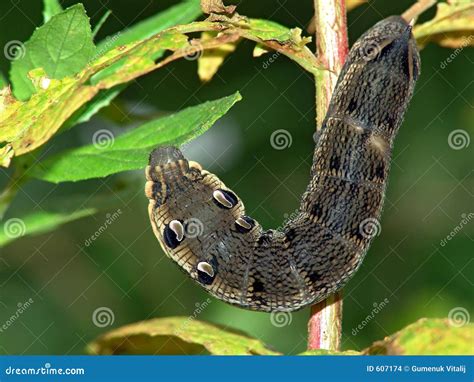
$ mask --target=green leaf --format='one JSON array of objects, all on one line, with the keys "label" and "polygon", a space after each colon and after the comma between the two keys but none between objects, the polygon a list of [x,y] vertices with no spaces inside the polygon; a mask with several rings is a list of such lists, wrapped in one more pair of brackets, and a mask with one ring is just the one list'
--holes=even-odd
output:
[{"label": "green leaf", "polygon": [[449,319],[431,319],[423,318],[392,335],[387,337],[383,340],[376,342],[368,348],[363,351],[364,354],[379,355],[463,355],[461,354],[471,355],[473,351],[474,337],[474,324],[468,322],[464,324],[455,322]]},{"label": "green leaf", "polygon": [[447,3],[437,3],[437,11],[435,17],[431,20],[422,24],[415,26],[413,32],[419,45],[423,46],[432,41],[437,43],[442,46],[453,48],[461,48],[474,45],[473,30],[474,32],[474,4],[472,1],[454,0]]},{"label": "green leaf", "polygon": [[0,229],[0,248],[12,242],[25,236],[34,236],[51,231],[64,224],[85,217],[90,216],[98,212],[103,211],[111,210],[123,205],[123,200],[127,200],[135,195],[137,191],[136,185],[132,183],[128,184],[121,184],[111,185],[112,192],[102,193],[91,197],[89,193],[59,198],[43,203],[41,211],[29,211],[11,216],[3,220]]},{"label": "green leaf", "polygon": [[[119,45],[121,45],[149,37],[169,27],[179,24],[189,23],[201,15],[200,9],[198,5],[200,1],[194,0],[189,0],[172,7],[128,28],[125,32],[121,31],[113,36],[109,36],[98,44],[97,51],[99,55]],[[76,124],[87,121],[102,108],[109,105],[112,100],[127,87],[124,85],[100,93],[93,100],[85,105],[79,110],[67,122],[66,129]],[[103,19],[111,13],[108,11],[94,29],[94,36],[105,20]],[[155,59],[160,58],[164,51],[153,54]],[[113,65],[109,71],[113,74]]]},{"label": "green leaf", "polygon": [[44,24],[48,22],[53,16],[63,11],[63,9],[58,0],[43,0],[44,5],[43,6],[43,22]]},{"label": "green leaf", "polygon": [[195,19],[201,15],[199,0],[187,0],[183,2],[138,23],[125,30],[108,37],[99,43],[97,47],[98,52],[106,52],[113,48],[133,42],[146,39],[165,29],[175,25],[187,23]]},{"label": "green leaf", "polygon": [[[279,354],[270,350],[258,340],[250,337],[242,332],[227,329],[220,326],[196,320],[192,317],[178,317],[160,318],[133,324],[116,329],[98,338],[87,347],[88,353],[104,355],[121,354],[183,355],[204,354],[229,355],[274,355]],[[200,305],[204,307],[212,301],[208,300]]]},{"label": "green leaf", "polygon": [[94,55],[95,47],[93,43],[89,20],[81,3],[77,4],[54,16],[44,25],[38,28],[24,45],[24,55],[17,60],[13,61],[10,74],[15,96],[21,100],[28,99],[36,89],[27,73],[36,68],[42,68],[48,77],[58,79],[75,74],[85,67]]},{"label": "green leaf", "polygon": [[76,181],[101,177],[124,171],[145,168],[150,150],[160,145],[180,145],[205,132],[241,98],[239,92],[233,95],[185,109],[175,114],[154,120],[116,138],[108,130],[98,131],[96,137],[96,144],[82,147],[57,154],[43,161],[40,165],[31,169],[32,176],[41,179],[56,183],[68,181]]}]

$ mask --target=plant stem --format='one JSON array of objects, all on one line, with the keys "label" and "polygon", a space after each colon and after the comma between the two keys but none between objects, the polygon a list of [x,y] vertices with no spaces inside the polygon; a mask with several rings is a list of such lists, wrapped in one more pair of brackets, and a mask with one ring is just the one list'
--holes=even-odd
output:
[{"label": "plant stem", "polygon": [[[315,15],[316,49],[318,61],[327,70],[319,70],[315,77],[316,83],[316,113],[317,117],[316,130],[320,129],[329,104],[330,99],[337,80],[337,76],[345,61],[348,50],[345,0],[314,0]],[[336,351],[340,349],[342,325],[342,292],[338,292],[325,300],[311,307],[311,314],[308,324],[308,350],[321,349]]]}]

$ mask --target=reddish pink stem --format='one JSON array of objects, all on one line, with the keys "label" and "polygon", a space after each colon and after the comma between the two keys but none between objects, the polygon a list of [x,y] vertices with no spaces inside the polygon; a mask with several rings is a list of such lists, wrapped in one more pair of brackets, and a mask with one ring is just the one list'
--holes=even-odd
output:
[{"label": "reddish pink stem", "polygon": [[[316,51],[319,62],[328,70],[321,70],[316,76],[316,101],[317,129],[320,129],[339,73],[345,61],[348,51],[345,0],[314,0],[316,30]],[[323,349],[334,351],[340,350],[342,326],[342,292],[338,292],[325,300],[311,307],[311,316],[308,323],[308,350]]]}]

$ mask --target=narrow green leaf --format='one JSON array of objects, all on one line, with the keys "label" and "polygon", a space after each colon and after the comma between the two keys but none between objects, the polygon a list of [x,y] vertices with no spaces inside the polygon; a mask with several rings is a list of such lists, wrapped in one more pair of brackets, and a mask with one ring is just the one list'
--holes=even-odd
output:
[{"label": "narrow green leaf", "polygon": [[[87,347],[88,353],[104,355],[137,354],[172,355],[214,354],[219,355],[279,355],[269,349],[257,339],[249,337],[246,333],[221,327],[221,326],[200,321],[186,317],[169,317],[140,322],[116,329],[100,337]],[[203,310],[212,301],[209,299],[201,304]]]},{"label": "narrow green leaf", "polygon": [[110,10],[107,10],[95,26],[92,34],[93,38],[95,38],[97,34],[106,21],[112,13]]},{"label": "narrow green leaf", "polygon": [[46,23],[55,15],[62,12],[63,10],[62,6],[60,5],[59,0],[43,0],[43,21],[44,25]]},{"label": "narrow green leaf", "polygon": [[123,31],[121,31],[109,37],[98,43],[97,48],[98,52],[105,52],[116,47],[140,40],[143,40],[152,36],[155,34],[175,25],[187,23],[195,19],[201,15],[200,3],[199,0],[187,0],[140,22]]},{"label": "narrow green leaf", "polygon": [[[200,1],[194,0],[187,0],[187,1],[165,10],[129,28],[124,32],[120,32],[113,36],[109,36],[98,44],[97,51],[99,55],[102,54],[116,46],[117,42],[114,40],[120,37],[119,44],[123,44],[141,39],[147,38],[169,27],[179,24],[183,24],[191,22],[202,14],[198,5]],[[112,100],[126,88],[126,84],[100,93],[93,100],[85,105],[72,116],[66,123],[66,128],[72,127],[73,125],[87,121],[102,108],[109,105]],[[95,36],[98,30],[104,21],[105,16],[109,15],[111,11],[108,11],[94,29],[93,36]],[[164,51],[160,51],[153,54],[154,59],[160,58]]]},{"label": "narrow green leaf", "polygon": [[103,108],[109,106],[112,101],[117,95],[121,93],[126,86],[127,85],[119,85],[113,88],[101,91],[98,95],[94,97],[91,101],[84,105],[71,116],[61,128],[60,132],[61,131],[67,130],[75,125],[89,121],[91,117]]},{"label": "narrow green leaf", "polygon": [[233,95],[185,109],[175,114],[151,121],[135,129],[116,138],[107,130],[99,130],[93,138],[94,144],[67,151],[48,158],[39,165],[31,170],[32,176],[55,183],[70,181],[76,181],[101,177],[124,171],[145,168],[149,153],[155,147],[161,145],[180,145],[205,132],[241,98],[239,92]]},{"label": "narrow green leaf", "polygon": [[122,184],[111,185],[113,191],[92,196],[88,193],[59,198],[43,203],[41,211],[28,211],[10,216],[2,221],[0,228],[0,248],[14,241],[26,236],[34,236],[51,231],[62,225],[94,214],[101,211],[114,210],[119,210],[123,204],[123,200],[127,200],[137,193],[136,183]]},{"label": "narrow green leaf", "polygon": [[75,74],[85,67],[94,55],[95,47],[93,43],[90,23],[82,4],[76,4],[51,18],[46,24],[38,28],[24,45],[24,55],[17,60],[13,61],[10,73],[14,94],[20,100],[28,99],[34,92],[35,88],[28,74],[32,69],[41,68],[45,71],[48,77],[58,79]]}]

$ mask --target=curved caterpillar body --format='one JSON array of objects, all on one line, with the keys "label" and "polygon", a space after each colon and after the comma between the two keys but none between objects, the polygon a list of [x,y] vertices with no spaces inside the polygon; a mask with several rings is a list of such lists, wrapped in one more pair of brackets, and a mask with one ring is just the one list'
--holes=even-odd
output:
[{"label": "curved caterpillar body", "polygon": [[248,309],[260,311],[292,311],[320,301],[344,286],[360,266],[373,235],[371,224],[377,223],[381,213],[393,142],[412,94],[419,71],[420,63],[416,44],[411,33],[411,26],[398,16],[392,16],[378,23],[364,34],[353,46],[338,79],[315,150],[310,182],[304,195],[297,216],[286,224],[282,231],[263,230],[258,222],[246,215],[242,201],[214,175],[204,170],[195,162],[186,160],[178,149],[173,147],[162,147],[152,151],[146,171],[147,183],[144,191],[149,199],[149,212],[153,230],[165,252],[193,279],[214,296],[226,302]]}]

